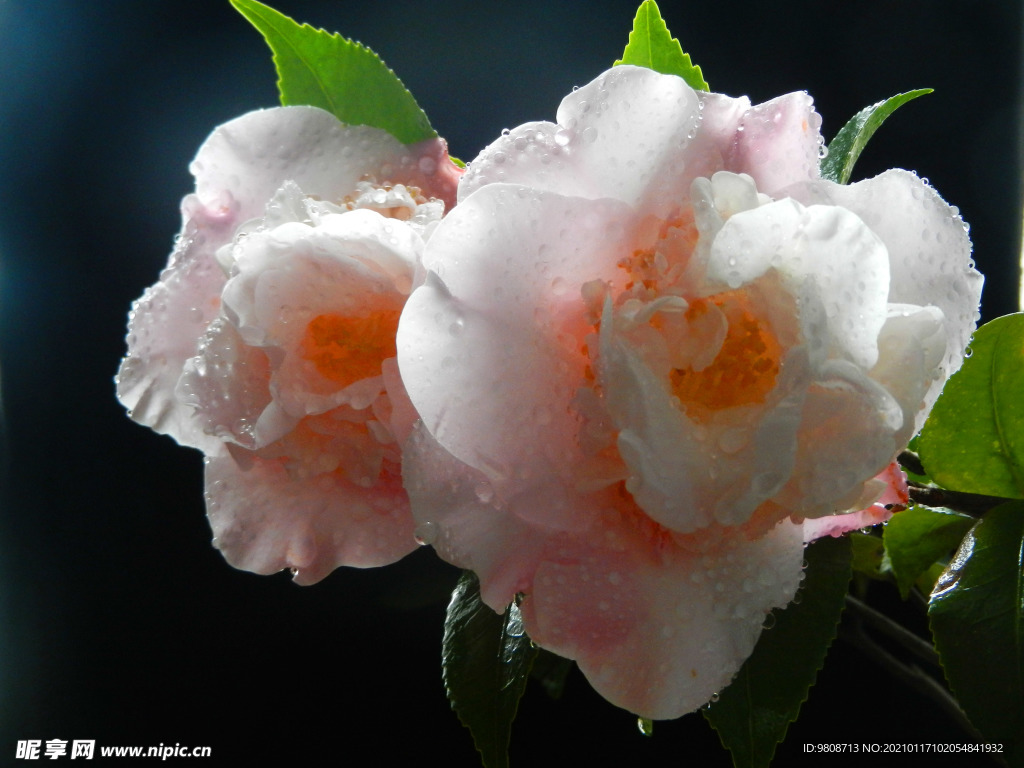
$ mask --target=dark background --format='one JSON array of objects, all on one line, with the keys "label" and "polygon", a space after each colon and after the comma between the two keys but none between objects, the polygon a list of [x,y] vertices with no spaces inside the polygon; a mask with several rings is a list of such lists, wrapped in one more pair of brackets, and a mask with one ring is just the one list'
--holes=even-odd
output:
[{"label": "dark background", "polygon": [[[122,353],[126,311],[163,266],[179,224],[178,200],[193,187],[186,165],[211,129],[240,113],[277,102],[270,56],[258,34],[222,0],[0,0],[0,375],[5,423],[0,529],[0,765],[14,764],[16,739],[95,739],[99,745],[212,745],[215,765],[264,758],[266,764],[404,765],[430,760],[457,767],[476,764],[471,740],[448,708],[438,672],[443,611],[456,574],[425,549],[384,570],[340,570],[315,587],[296,588],[285,574],[262,578],[230,569],[211,547],[202,508],[201,456],[128,421],[114,396],[112,379]],[[857,167],[857,179],[897,165],[925,175],[971,224],[976,260],[987,276],[984,319],[1016,310],[1021,216],[1021,6],[1011,1],[867,0],[855,3],[665,2],[661,12],[715,90],[759,101],[802,88],[814,95],[827,139],[859,108],[901,91],[932,86],[937,92],[902,108],[874,139]],[[504,127],[553,116],[561,96],[599,74],[622,51],[638,0],[492,3],[446,0],[428,3],[277,0],[283,13],[363,41],[377,50],[413,92],[455,154],[469,160]],[[512,756],[516,765],[730,764],[699,715],[657,725],[653,740],[639,736],[632,716],[601,701],[576,673],[559,703],[531,686],[514,730]],[[850,645],[837,643],[799,721],[780,750],[779,765],[856,764],[859,760],[801,756],[803,742],[966,740],[932,702],[915,695]],[[916,620],[884,587],[874,589],[871,600]],[[949,764],[984,764],[963,755]]]}]

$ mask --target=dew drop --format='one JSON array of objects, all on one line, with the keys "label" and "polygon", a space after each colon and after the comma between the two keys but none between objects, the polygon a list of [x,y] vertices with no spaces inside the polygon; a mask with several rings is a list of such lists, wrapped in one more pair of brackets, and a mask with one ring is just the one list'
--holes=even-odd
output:
[{"label": "dew drop", "polygon": [[492,500],[494,495],[493,489],[488,481],[481,481],[475,486],[474,490],[475,494],[479,501],[486,504]]},{"label": "dew drop", "polygon": [[419,525],[415,528],[414,535],[415,541],[421,546],[432,545],[436,540],[439,533],[439,526],[435,523],[429,521]]}]

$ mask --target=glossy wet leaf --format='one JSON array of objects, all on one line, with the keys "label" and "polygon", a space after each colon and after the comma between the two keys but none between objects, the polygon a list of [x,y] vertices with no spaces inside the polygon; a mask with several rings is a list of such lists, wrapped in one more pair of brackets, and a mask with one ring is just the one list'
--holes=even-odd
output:
[{"label": "glossy wet leaf", "polygon": [[271,49],[279,78],[278,84],[282,106],[309,105],[326,109],[346,124],[371,126],[387,131],[406,145],[437,136],[425,114],[399,79],[373,51],[357,42],[302,24],[255,0],[231,0],[232,4],[263,36]]},{"label": "glossy wet leaf", "polygon": [[454,591],[447,611],[442,648],[442,673],[449,701],[463,724],[469,729],[486,768],[507,768],[512,723],[515,717],[519,700],[524,692],[536,651],[524,630],[519,607],[512,603],[500,616],[480,600],[478,579],[468,570],[461,577]]},{"label": "glossy wet leaf", "polygon": [[730,750],[735,768],[756,768],[768,766],[777,746],[796,717],[822,665],[828,648],[835,637],[851,575],[851,547],[848,537],[821,539],[806,549],[807,568],[799,599],[784,610],[774,612],[775,625],[763,632],[753,653],[732,682],[704,712],[705,717],[717,731],[723,745]]},{"label": "glossy wet leaf", "polygon": [[1012,501],[990,510],[971,530],[933,590],[929,606],[929,619],[935,643],[951,688],[969,719],[988,741],[1005,744],[1007,762],[1012,766],[1024,766],[1024,621],[1024,502]]},{"label": "glossy wet leaf", "polygon": [[869,140],[886,119],[897,109],[904,104],[918,97],[932,92],[932,89],[919,89],[891,97],[865,108],[852,117],[836,135],[828,147],[828,153],[821,163],[821,174],[823,178],[845,185],[850,179],[854,165]]},{"label": "glossy wet leaf", "polygon": [[883,535],[886,557],[902,596],[905,600],[917,579],[939,560],[948,557],[957,547],[967,532],[977,522],[972,517],[948,510],[936,509],[915,505],[894,515],[885,526]]},{"label": "glossy wet leaf", "polygon": [[654,0],[645,0],[638,8],[622,59],[615,61],[614,65],[628,64],[648,68],[660,73],[680,76],[694,90],[709,91],[710,87],[704,80],[700,67],[692,64],[690,56],[684,52],[678,40],[672,37]]},{"label": "glossy wet leaf", "polygon": [[918,446],[924,467],[937,484],[952,490],[1017,499],[1024,498],[1024,314],[1014,314],[998,318],[979,328],[971,342],[972,355],[947,383],[920,435]]}]

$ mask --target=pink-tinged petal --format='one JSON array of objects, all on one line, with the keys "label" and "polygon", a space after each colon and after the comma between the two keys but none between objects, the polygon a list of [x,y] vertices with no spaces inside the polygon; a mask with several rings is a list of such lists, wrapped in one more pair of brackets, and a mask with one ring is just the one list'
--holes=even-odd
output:
[{"label": "pink-tinged petal", "polygon": [[700,113],[697,94],[679,78],[662,76],[648,69],[619,66],[606,72],[594,81],[564,98],[556,114],[562,135],[556,133],[556,141],[563,141],[573,164],[589,179],[590,197],[611,197],[664,214],[671,210],[686,171],[683,158],[699,126]]},{"label": "pink-tinged petal", "polygon": [[695,420],[684,411],[686,406],[625,345],[606,342],[602,331],[602,381],[609,413],[619,427],[617,447],[630,472],[626,487],[639,505],[652,519],[675,532],[690,533],[713,524],[736,525],[746,522],[758,506],[776,494],[793,471],[808,373],[799,349],[782,361],[778,395],[764,408],[739,407],[711,421]]},{"label": "pink-tinged petal", "polygon": [[616,261],[627,248],[633,224],[627,208],[614,200],[582,201],[505,185],[491,185],[460,204],[431,238],[425,264],[433,274],[407,303],[398,331],[399,366],[411,399],[429,429],[444,447],[466,463],[491,475],[496,482],[515,484],[517,476],[542,475],[565,464],[575,452],[573,436],[577,419],[571,406],[587,364],[581,336],[586,326],[586,306],[581,295],[583,283],[593,279],[624,282]]},{"label": "pink-tinged petal", "polygon": [[313,583],[341,564],[363,567],[391,563],[416,546],[407,496],[401,486],[399,438],[408,437],[416,415],[397,373],[394,341],[400,313],[409,292],[423,279],[420,251],[447,207],[453,205],[459,172],[440,138],[405,147],[381,130],[343,125],[327,113],[307,106],[250,113],[213,131],[192,165],[197,192],[183,201],[184,231],[161,279],[133,308],[128,352],[118,376],[118,394],[136,419],[208,454],[208,511],[218,545],[235,566],[264,573],[292,567],[300,583]]},{"label": "pink-tinged petal", "polygon": [[863,481],[874,476],[890,463],[900,447],[895,438],[904,425],[902,409],[890,394],[853,365],[842,361],[834,361],[825,366],[819,379],[810,387],[802,410],[795,467],[785,486],[773,500],[798,515],[815,517],[855,508],[862,495]]},{"label": "pink-tinged petal", "polygon": [[784,522],[753,542],[741,536],[705,543],[692,551],[670,539],[650,539],[650,533],[629,524],[628,520],[598,506],[596,528],[585,541],[567,540],[549,549],[521,606],[529,635],[537,644],[576,661],[595,689],[613,703],[639,715],[655,719],[674,718],[698,708],[729,683],[756,644],[767,612],[792,600],[801,579],[803,548],[800,527]]},{"label": "pink-tinged petal", "polygon": [[805,520],[802,525],[804,541],[809,542],[825,536],[837,537],[847,532],[873,526],[886,521],[894,514],[896,508],[904,508],[909,500],[907,478],[896,461],[892,462],[886,469],[863,486],[865,495],[876,497],[873,503],[861,510]]},{"label": "pink-tinged petal", "polygon": [[314,584],[339,566],[372,567],[393,563],[416,547],[408,501],[397,476],[368,488],[357,486],[335,472],[310,478],[292,477],[282,462],[247,456],[244,468],[230,455],[208,457],[206,471],[207,509],[215,544],[234,567],[261,574],[269,574],[287,568],[296,570],[295,579],[300,584]]},{"label": "pink-tinged petal", "polygon": [[[476,572],[480,579],[482,600],[497,612],[502,613],[514,596],[527,588],[547,542],[547,536],[538,534],[535,520],[529,521],[511,512],[495,491],[495,485],[488,475],[459,461],[438,444],[421,423],[416,425],[403,447],[402,463],[404,484],[409,495],[417,524],[416,536],[436,550],[447,562]],[[551,527],[565,521],[563,517],[544,521]]]},{"label": "pink-tinged petal", "polygon": [[611,197],[631,204],[653,205],[664,215],[677,205],[680,192],[687,192],[690,178],[682,158],[698,128],[700,115],[696,93],[678,77],[661,75],[648,69],[625,65],[614,68],[566,97],[557,111],[557,123],[527,123],[492,143],[472,162],[459,190],[460,201],[483,185],[497,182],[522,183],[537,189],[590,198]]},{"label": "pink-tinged petal", "polygon": [[807,93],[797,91],[751,108],[743,117],[741,124],[737,127],[736,152],[732,160],[735,167],[726,169],[749,174],[755,179],[759,190],[771,195],[794,183],[819,178],[819,152],[824,140],[820,132],[821,118],[813,109],[813,101]]},{"label": "pink-tinged petal", "polygon": [[612,197],[665,217],[688,195],[693,179],[723,170],[751,174],[762,191],[771,192],[797,182],[818,178],[818,153],[821,145],[820,120],[807,93],[793,93],[752,108],[748,99],[733,99],[715,94],[696,94],[681,78],[623,64],[565,97],[557,111],[557,123],[539,122],[523,124],[492,143],[471,164],[458,192],[461,201],[481,187],[493,183],[519,183],[569,196],[593,198]]},{"label": "pink-tinged petal", "polygon": [[[530,638],[542,646],[575,659],[598,691],[615,703],[647,717],[676,717],[699,706],[730,680],[754,646],[766,612],[791,600],[799,583],[803,537],[822,527],[860,526],[889,514],[875,505],[898,480],[881,476],[910,437],[933,386],[948,374],[948,338],[957,362],[972,321],[959,314],[949,335],[940,272],[960,273],[967,301],[978,301],[967,253],[958,245],[931,260],[907,256],[919,235],[875,230],[888,196],[841,192],[818,178],[819,121],[806,94],[794,94],[752,109],[747,101],[702,94],[703,118],[680,140],[689,104],[664,98],[679,80],[622,66],[567,98],[556,123],[531,123],[509,132],[474,161],[456,209],[432,233],[423,257],[428,279],[410,297],[399,328],[398,364],[410,398],[423,417],[404,445],[403,471],[420,534],[447,560],[478,573],[485,602],[500,612],[519,592]],[[895,285],[928,271],[925,291]],[[575,144],[590,127],[592,144]]]},{"label": "pink-tinged petal", "polygon": [[453,206],[460,171],[449,161],[444,141],[437,139],[406,147],[383,131],[361,126],[344,126],[328,113],[312,107],[289,107],[252,112],[223,125],[211,134],[199,151],[190,169],[196,177],[196,193],[183,201],[183,229],[162,277],[134,305],[129,319],[128,352],[116,377],[118,397],[136,420],[187,445],[213,452],[219,443],[204,432],[202,420],[193,419],[193,405],[180,402],[173,393],[186,362],[197,354],[197,343],[221,309],[220,296],[226,277],[213,255],[232,240],[241,224],[260,215],[285,181],[297,182],[308,195],[339,201],[355,193],[357,183],[364,178],[413,185]]},{"label": "pink-tinged petal", "polygon": [[709,176],[720,170],[747,174],[755,180],[758,190],[772,195],[790,185],[819,178],[819,152],[823,141],[820,132],[821,118],[813,109],[813,100],[805,93],[799,92],[782,96],[760,105],[752,106],[746,97],[736,99],[715,93],[701,94],[703,108],[701,129],[691,153],[697,176]]},{"label": "pink-tinged petal", "polygon": [[[379,366],[381,359],[394,356],[394,331],[411,283],[422,241],[403,222],[389,220],[372,211],[359,210],[327,216],[320,227],[294,222],[251,235],[235,249],[234,274],[223,290],[224,312],[246,344],[263,348],[272,361],[273,375],[270,385],[275,405],[296,419],[347,404],[360,408],[368,407],[384,389]],[[337,367],[347,342],[349,351],[359,346],[359,353],[345,356],[349,368],[356,364],[362,373],[350,375]]]},{"label": "pink-tinged petal", "polygon": [[207,435],[252,449],[271,443],[293,428],[297,420],[275,410],[273,416],[266,411],[273,404],[269,387],[270,362],[264,350],[245,345],[236,328],[222,318],[216,318],[199,341],[196,357],[186,361],[174,393],[180,403],[193,409],[193,419]]},{"label": "pink-tinged petal", "polygon": [[351,194],[360,180],[370,176],[379,184],[402,184],[418,186],[429,196],[445,200],[447,208],[454,205],[455,189],[460,173],[448,158],[443,140],[435,139],[408,146],[403,145],[384,131],[366,126],[349,126],[341,123],[331,114],[315,107],[293,106],[251,112],[222,125],[214,131],[201,148],[190,168],[197,181],[197,195],[207,205],[227,194],[237,207],[241,221],[262,215],[266,204],[285,181],[294,181],[306,194],[326,200],[339,200]]},{"label": "pink-tinged petal", "polygon": [[238,222],[234,213],[226,210],[207,210],[192,195],[183,202],[184,226],[168,265],[162,273],[159,282],[149,288],[133,306],[130,314],[127,340],[128,350],[116,377],[117,395],[133,419],[161,433],[170,435],[181,444],[205,450],[214,450],[218,441],[212,440],[192,417],[192,408],[175,399],[174,390],[186,360],[195,355],[198,341],[220,309],[220,292],[226,279],[212,254],[231,237]]}]

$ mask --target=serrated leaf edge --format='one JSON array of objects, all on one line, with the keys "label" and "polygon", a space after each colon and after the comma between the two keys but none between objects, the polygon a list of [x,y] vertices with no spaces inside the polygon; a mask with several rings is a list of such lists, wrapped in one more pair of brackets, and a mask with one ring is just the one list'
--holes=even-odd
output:
[{"label": "serrated leaf edge", "polygon": [[[444,637],[442,644],[442,677],[449,704],[463,726],[469,731],[476,749],[485,768],[505,768],[509,765],[508,750],[511,744],[511,727],[514,722],[538,651],[526,634],[518,607],[515,602],[511,603],[503,616],[499,638],[500,661],[507,664],[511,662],[512,657],[509,653],[507,638],[522,638],[527,645],[527,653],[531,654],[523,674],[518,677],[509,679],[500,685],[497,679],[490,681],[495,695],[499,695],[517,683],[522,689],[514,702],[509,723],[509,737],[500,754],[487,755],[477,739],[477,735],[470,723],[465,719],[456,704],[456,698],[449,682],[449,667],[445,662],[446,651],[449,635],[449,618],[456,603],[465,600],[469,589],[474,589],[481,609],[490,610],[479,598],[479,583],[472,571],[464,571],[454,589],[446,614]],[[509,627],[514,621],[522,630],[519,634],[509,633]],[[489,762],[488,757],[494,758],[497,762]]]},{"label": "serrated leaf edge", "polygon": [[[649,42],[651,38],[652,21],[656,21],[654,25],[659,33],[663,31],[668,35],[670,42],[679,52],[683,67],[687,70],[686,74],[670,73],[683,79],[690,87],[700,91],[709,92],[711,87],[705,80],[700,66],[693,64],[690,55],[683,50],[678,38],[672,36],[660,12],[655,0],[644,0],[638,8],[633,25],[629,34],[626,48],[623,53],[623,57],[633,43],[635,35],[639,34],[637,23],[643,13],[644,17],[643,24],[646,28],[649,54],[646,68],[655,71],[653,54]],[[626,63],[624,58],[613,61],[613,66],[618,66]]]},{"label": "serrated leaf edge", "polygon": [[[252,19],[251,13],[271,27],[290,49],[294,52],[296,57],[305,67],[330,106],[330,112],[340,119],[340,108],[316,70],[287,37],[281,24],[283,20],[296,28],[324,35],[333,40],[339,40],[367,53],[392,75],[415,106],[422,118],[422,125],[428,130],[423,139],[435,138],[438,134],[431,125],[429,119],[405,84],[377,53],[360,42],[343,36],[337,32],[331,33],[321,28],[317,28],[307,23],[300,24],[281,12],[256,0],[228,0],[233,6],[264,38],[272,53],[272,57],[278,77],[277,85],[282,106],[295,106],[296,104],[287,102],[284,92],[282,76],[277,51],[270,43],[260,26]],[[371,126],[386,130],[379,126]]]}]

